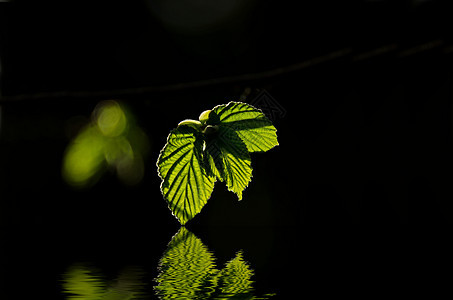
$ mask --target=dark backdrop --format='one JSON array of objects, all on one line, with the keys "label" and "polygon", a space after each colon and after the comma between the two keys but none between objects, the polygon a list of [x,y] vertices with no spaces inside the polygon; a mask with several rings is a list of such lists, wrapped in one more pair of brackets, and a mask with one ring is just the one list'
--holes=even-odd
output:
[{"label": "dark backdrop", "polygon": [[[105,266],[147,262],[153,271],[166,245],[179,226],[161,197],[155,163],[169,131],[185,118],[197,118],[202,111],[232,100],[260,104],[258,95],[267,90],[272,106],[261,104],[263,110],[276,109],[273,119],[281,145],[267,153],[252,155],[253,179],[241,203],[218,182],[209,204],[187,226],[225,261],[242,248],[256,269],[257,283],[283,294],[293,288],[304,291],[316,290],[320,285],[352,290],[356,282],[369,283],[362,275],[368,270],[382,271],[391,266],[393,271],[385,274],[395,279],[410,269],[406,250],[400,248],[406,236],[399,226],[410,224],[449,226],[453,212],[452,171],[452,19],[447,1],[305,1],[301,4],[275,1],[221,1],[214,5],[193,1],[140,1],[124,3],[29,3],[21,1],[0,2],[1,123],[0,134],[0,236],[2,243],[2,282],[9,282],[0,294],[11,295],[29,285],[26,294],[59,294],[53,283],[64,268],[74,260],[89,260]],[[62,181],[60,174],[62,155],[71,137],[67,122],[77,116],[88,117],[97,103],[106,99],[116,99],[127,105],[150,138],[151,150],[146,162],[145,177],[137,187],[122,186],[113,174],[107,174],[93,189],[73,190]],[[372,236],[376,229],[385,229],[384,239],[392,239],[388,246],[376,242],[362,243],[360,239]],[[302,272],[297,278],[288,275],[295,269]],[[300,277],[306,285],[300,288]],[[24,283],[23,273],[30,279]]]}]

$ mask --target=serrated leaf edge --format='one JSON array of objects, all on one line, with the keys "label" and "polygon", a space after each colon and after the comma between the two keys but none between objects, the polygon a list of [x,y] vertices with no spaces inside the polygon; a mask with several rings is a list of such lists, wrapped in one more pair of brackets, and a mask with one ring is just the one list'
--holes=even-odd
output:
[{"label": "serrated leaf edge", "polygon": [[[190,219],[185,222],[182,221],[173,211],[170,205],[171,205],[170,202],[164,194],[163,190],[163,186],[165,181],[165,179],[162,175],[160,170],[159,163],[163,154],[163,153],[169,142],[169,140],[174,130],[178,129],[176,128],[175,128],[171,130],[166,139],[166,142],[163,148],[160,150],[158,158],[156,162],[157,172],[158,170],[158,175],[161,181],[160,186],[159,184],[161,194],[167,204],[167,206],[171,213],[178,221],[182,226],[186,226],[184,225],[193,218]],[[206,204],[212,195],[212,190],[206,200]],[[213,186],[215,186],[216,180],[215,176],[213,179]],[[201,161],[198,161],[203,170],[204,168]],[[207,176],[204,173],[203,176]],[[201,208],[200,211],[201,213]]]}]

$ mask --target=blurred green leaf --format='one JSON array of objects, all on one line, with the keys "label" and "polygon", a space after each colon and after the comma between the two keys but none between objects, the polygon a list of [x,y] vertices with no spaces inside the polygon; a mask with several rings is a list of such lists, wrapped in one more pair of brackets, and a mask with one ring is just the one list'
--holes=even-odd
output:
[{"label": "blurred green leaf", "polygon": [[143,158],[148,151],[149,145],[148,139],[146,135],[135,123],[131,114],[117,102],[111,100],[99,103],[92,114],[92,121],[84,128],[80,132],[71,142],[67,148],[63,160],[62,171],[62,175],[66,182],[72,186],[77,187],[86,187],[95,184],[104,172],[109,169],[116,170],[118,178],[124,183],[130,185],[136,184],[142,179],[144,172],[144,167]]}]

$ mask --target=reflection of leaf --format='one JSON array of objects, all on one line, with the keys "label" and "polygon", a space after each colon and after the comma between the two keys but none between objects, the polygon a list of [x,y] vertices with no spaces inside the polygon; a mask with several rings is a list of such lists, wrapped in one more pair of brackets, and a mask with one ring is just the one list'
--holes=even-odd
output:
[{"label": "reflection of leaf", "polygon": [[201,155],[203,145],[198,132],[193,128],[189,126],[180,126],[172,131],[168,137],[166,145],[161,152],[157,162],[159,175],[162,178],[161,191],[168,203],[170,209],[180,222],[183,225],[201,211],[202,207],[205,205],[211,194],[214,186],[214,179],[207,176],[203,170]]},{"label": "reflection of leaf", "polygon": [[167,249],[160,261],[160,273],[156,280],[158,284],[155,288],[158,296],[162,299],[205,299],[213,292],[214,284],[211,280],[213,279],[213,275],[218,272],[215,268],[214,256],[198,238],[184,227],[182,227],[169,244]]},{"label": "reflection of leaf", "polygon": [[78,265],[72,267],[64,274],[63,283],[63,288],[66,294],[69,294],[67,299],[76,300],[94,300],[101,299],[105,291],[105,284],[100,276],[95,271],[83,266]]},{"label": "reflection of leaf", "polygon": [[104,295],[103,299],[108,300],[123,300],[144,299],[145,295],[143,291],[144,284],[143,279],[144,275],[140,268],[136,268],[130,267],[121,272],[117,278],[114,284],[110,286]]},{"label": "reflection of leaf", "polygon": [[83,265],[74,265],[63,275],[63,289],[65,294],[67,294],[67,299],[74,300],[96,300],[100,299],[105,300],[124,300],[143,299],[148,298],[143,292],[143,288],[144,284],[143,279],[143,272],[137,268],[129,268],[120,273],[115,282],[109,285],[106,282],[99,274],[99,272],[93,269]]},{"label": "reflection of leaf", "polygon": [[218,281],[219,281],[220,290],[223,295],[229,295],[250,294],[253,290],[251,277],[253,276],[253,271],[248,264],[244,261],[243,257],[242,252],[238,252],[235,258],[230,261],[226,264],[224,269],[220,272]]},{"label": "reflection of leaf", "polygon": [[219,271],[216,267],[214,254],[192,233],[183,226],[169,244],[167,249],[160,260],[159,268],[160,272],[155,281],[159,284],[154,287],[157,295],[161,299],[268,299],[268,296],[257,298],[253,295],[253,282],[251,278],[254,272],[244,259],[242,252],[238,252],[235,258],[228,262],[223,269]]}]

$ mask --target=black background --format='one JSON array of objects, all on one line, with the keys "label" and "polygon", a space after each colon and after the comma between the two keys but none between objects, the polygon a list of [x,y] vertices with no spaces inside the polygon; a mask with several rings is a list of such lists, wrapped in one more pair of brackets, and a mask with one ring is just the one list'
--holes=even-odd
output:
[{"label": "black background", "polygon": [[[255,270],[258,291],[277,293],[283,298],[294,293],[360,294],[362,289],[381,291],[394,286],[403,288],[399,279],[412,272],[410,251],[405,246],[407,225],[422,228],[435,224],[442,228],[450,226],[453,212],[452,107],[452,21],[448,1],[371,1],[311,1],[300,4],[272,1],[249,1],[214,23],[216,9],[206,4],[191,9],[176,1],[171,2],[176,19],[159,18],[160,2],[139,1],[124,3],[28,3],[21,1],[0,2],[1,65],[0,194],[1,282],[5,284],[0,293],[13,300],[39,294],[59,298],[59,276],[73,261],[91,261],[113,275],[122,265],[137,264],[157,273],[157,261],[179,226],[161,197],[155,163],[169,131],[185,118],[196,119],[201,111],[232,100],[251,102],[264,89],[284,111],[273,120],[278,132],[280,146],[268,152],[252,154],[253,179],[240,202],[219,182],[204,210],[187,225],[216,255],[221,263],[231,259],[240,248]],[[88,117],[97,103],[106,99],[116,99],[128,106],[150,138],[151,150],[146,162],[145,178],[137,187],[122,186],[113,174],[108,174],[92,189],[74,191],[61,180],[60,169],[64,150],[71,138],[70,121],[77,116]],[[247,90],[251,93],[247,99],[240,98]]]}]

